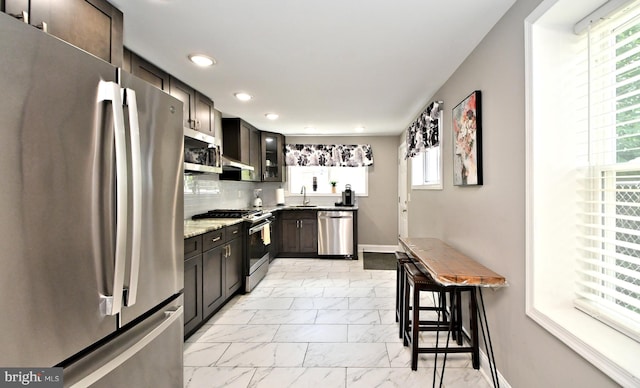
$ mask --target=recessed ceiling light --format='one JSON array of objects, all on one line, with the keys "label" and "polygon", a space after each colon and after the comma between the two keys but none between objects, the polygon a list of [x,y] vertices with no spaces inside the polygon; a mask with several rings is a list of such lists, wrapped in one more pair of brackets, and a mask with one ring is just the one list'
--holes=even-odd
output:
[{"label": "recessed ceiling light", "polygon": [[248,101],[252,99],[253,98],[250,94],[242,92],[238,92],[233,95],[239,100],[242,101]]},{"label": "recessed ceiling light", "polygon": [[274,120],[278,119],[279,115],[275,113],[268,113],[264,115],[266,116],[265,117],[269,119],[270,120]]},{"label": "recessed ceiling light", "polygon": [[212,65],[216,64],[216,61],[212,58],[205,55],[199,54],[192,54],[194,55],[190,55],[187,57],[191,60],[190,61],[199,66],[204,67],[212,66]]},{"label": "recessed ceiling light", "polygon": [[359,126],[354,129],[357,132],[364,132],[365,128],[364,126]]}]

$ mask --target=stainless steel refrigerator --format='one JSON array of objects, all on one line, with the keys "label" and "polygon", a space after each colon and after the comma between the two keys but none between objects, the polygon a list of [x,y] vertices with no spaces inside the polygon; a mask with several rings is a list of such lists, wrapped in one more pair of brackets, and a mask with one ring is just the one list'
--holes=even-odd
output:
[{"label": "stainless steel refrigerator", "polygon": [[183,294],[182,104],[175,98],[91,55],[0,12],[0,193],[0,367],[64,367],[64,386],[127,387],[182,387]]}]

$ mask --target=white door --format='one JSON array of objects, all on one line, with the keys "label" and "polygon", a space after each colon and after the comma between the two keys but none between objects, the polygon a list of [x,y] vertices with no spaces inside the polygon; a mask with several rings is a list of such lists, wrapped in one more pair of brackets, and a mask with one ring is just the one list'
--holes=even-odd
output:
[{"label": "white door", "polygon": [[407,176],[407,160],[405,159],[406,149],[406,144],[401,144],[398,149],[398,237],[408,237],[408,218],[407,209],[408,205]]}]

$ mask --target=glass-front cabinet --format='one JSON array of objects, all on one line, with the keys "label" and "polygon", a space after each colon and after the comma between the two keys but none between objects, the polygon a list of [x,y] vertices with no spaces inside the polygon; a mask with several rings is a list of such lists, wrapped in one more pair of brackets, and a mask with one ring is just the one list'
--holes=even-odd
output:
[{"label": "glass-front cabinet", "polygon": [[284,182],[285,180],[286,169],[284,157],[285,137],[281,134],[263,131],[261,134],[262,170],[262,181],[269,182]]}]

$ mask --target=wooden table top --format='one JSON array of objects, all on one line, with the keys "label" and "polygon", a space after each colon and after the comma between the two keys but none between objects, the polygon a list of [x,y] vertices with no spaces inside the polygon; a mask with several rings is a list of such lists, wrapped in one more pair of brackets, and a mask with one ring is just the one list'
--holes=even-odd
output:
[{"label": "wooden table top", "polygon": [[467,285],[476,286],[499,287],[507,285],[505,278],[479,263],[449,246],[440,240],[433,238],[400,238],[399,240],[402,245],[411,256],[423,263],[435,280],[444,285]]}]

